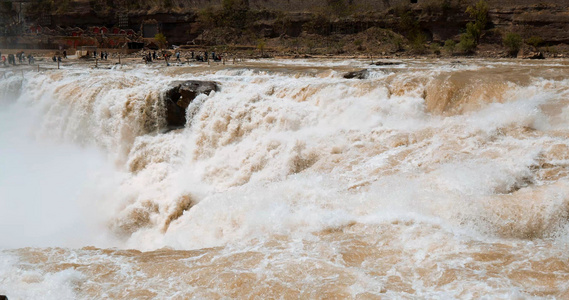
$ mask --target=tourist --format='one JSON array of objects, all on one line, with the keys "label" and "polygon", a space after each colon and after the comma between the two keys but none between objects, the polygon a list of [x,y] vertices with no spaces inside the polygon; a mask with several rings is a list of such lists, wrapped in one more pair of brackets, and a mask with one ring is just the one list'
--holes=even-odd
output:
[{"label": "tourist", "polygon": [[67,53],[65,49],[63,52],[63,58],[67,59]]},{"label": "tourist", "polygon": [[168,67],[169,65],[169,58],[170,54],[163,52],[163,56],[165,61],[167,65]]},{"label": "tourist", "polygon": [[6,66],[6,56],[1,56],[3,65]]},{"label": "tourist", "polygon": [[180,57],[180,52],[178,52],[180,51],[176,52],[176,62],[181,62]]}]

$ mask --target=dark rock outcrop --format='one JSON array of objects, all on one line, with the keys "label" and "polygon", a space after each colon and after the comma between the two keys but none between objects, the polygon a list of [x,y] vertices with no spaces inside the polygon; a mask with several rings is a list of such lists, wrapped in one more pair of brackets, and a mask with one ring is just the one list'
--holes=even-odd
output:
[{"label": "dark rock outcrop", "polygon": [[522,57],[525,59],[545,59],[543,53],[538,51],[539,52],[531,52],[526,56]]},{"label": "dark rock outcrop", "polygon": [[347,79],[365,79],[367,78],[369,73],[367,69],[362,69],[364,70],[350,72],[345,74],[344,75],[343,77]]},{"label": "dark rock outcrop", "polygon": [[166,119],[168,127],[183,127],[186,123],[186,109],[195,98],[200,94],[204,94],[208,95],[213,91],[218,91],[219,89],[217,82],[205,81],[196,81],[192,80],[190,81],[177,81],[173,82],[169,85],[169,89],[165,93],[164,100],[166,111]]},{"label": "dark rock outcrop", "polygon": [[380,61],[376,62],[370,64],[372,65],[379,66],[385,66],[396,65],[400,65],[403,63],[401,62],[389,62]]}]

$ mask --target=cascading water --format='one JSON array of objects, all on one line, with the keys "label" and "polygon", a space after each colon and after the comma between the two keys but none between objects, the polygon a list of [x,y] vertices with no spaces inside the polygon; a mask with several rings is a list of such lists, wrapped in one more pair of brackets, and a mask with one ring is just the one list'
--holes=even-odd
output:
[{"label": "cascading water", "polygon": [[[475,61],[459,64],[442,61],[407,61],[400,65],[369,68],[368,79],[343,79],[343,72],[366,65],[360,61],[276,61],[233,66],[158,68],[147,67],[100,70],[76,68],[8,76],[0,82],[0,248],[0,293],[17,299],[164,298],[399,298],[462,298],[569,297],[569,258],[567,250],[569,206],[569,152],[568,67],[564,61],[543,65],[513,61]],[[188,108],[185,128],[165,131],[163,93],[174,80],[216,81],[221,90],[197,96]]]}]

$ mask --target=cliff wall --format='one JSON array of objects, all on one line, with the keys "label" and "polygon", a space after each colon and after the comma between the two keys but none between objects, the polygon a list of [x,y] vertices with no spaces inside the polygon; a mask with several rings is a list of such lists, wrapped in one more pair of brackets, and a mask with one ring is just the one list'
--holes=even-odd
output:
[{"label": "cliff wall", "polygon": [[[322,36],[358,34],[375,27],[388,29],[405,36],[405,22],[416,22],[428,41],[443,42],[449,39],[458,40],[467,23],[473,20],[465,11],[467,6],[474,4],[477,0],[419,0],[415,1],[409,0],[128,0],[109,0],[105,1],[83,0],[61,0],[53,2],[42,0],[39,5],[29,5],[27,19],[28,24],[38,23],[53,28],[104,26],[110,28],[119,25],[119,15],[128,16],[127,27],[139,32],[143,23],[155,22],[171,44],[220,43],[255,43],[259,39],[286,37],[305,37],[308,33]],[[526,38],[537,36],[541,38],[543,44],[554,45],[562,43],[569,44],[569,0],[487,0],[489,8],[489,22],[480,42],[499,45],[505,32],[515,32]],[[239,25],[220,23],[220,15],[208,17],[207,12],[221,10],[229,5],[248,11],[239,17],[244,25]],[[411,17],[411,21],[405,19],[406,15]]]}]

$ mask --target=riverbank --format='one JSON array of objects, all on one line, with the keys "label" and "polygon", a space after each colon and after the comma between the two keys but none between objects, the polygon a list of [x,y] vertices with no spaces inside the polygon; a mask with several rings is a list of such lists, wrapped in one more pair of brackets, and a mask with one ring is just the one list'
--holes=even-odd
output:
[{"label": "riverbank", "polygon": [[[107,60],[91,58],[79,58],[75,55],[68,55],[68,58],[62,60],[59,67],[67,67],[75,65],[90,66],[97,68],[107,68],[119,64],[145,64],[143,58],[146,54],[154,52],[158,53],[158,58],[150,63],[154,65],[176,65],[196,64],[211,65],[237,64],[247,60],[280,59],[320,59],[349,60],[353,59],[368,60],[372,63],[381,60],[414,59],[455,59],[459,60],[470,59],[513,59],[502,48],[490,45],[481,45],[476,53],[469,55],[463,55],[443,53],[438,54],[414,54],[407,51],[403,51],[390,54],[365,53],[337,54],[321,54],[279,51],[268,49],[262,53],[248,51],[216,52],[224,58],[220,61],[210,60],[206,62],[197,61],[191,57],[193,51],[195,57],[207,51],[211,56],[209,50],[217,48],[195,48],[194,50],[182,49],[175,50],[171,49],[165,50],[171,54],[179,50],[181,61],[177,62],[171,58],[168,64],[161,55],[161,51],[145,50],[128,54],[121,53],[122,51],[114,49],[104,49],[98,50],[109,53]],[[26,55],[30,54],[34,56],[35,62],[32,66],[26,62],[13,66],[0,64],[0,70],[7,70],[15,68],[33,69],[38,67],[45,69],[53,69],[58,67],[58,63],[53,61],[53,56],[62,56],[62,51],[39,49],[0,49],[1,55],[15,54],[23,51]],[[544,59],[557,59],[569,57],[569,46],[567,47],[560,47],[554,52],[543,52],[536,49],[524,48],[516,59],[528,59],[533,55],[541,53]],[[68,53],[76,53],[73,49]]]}]

